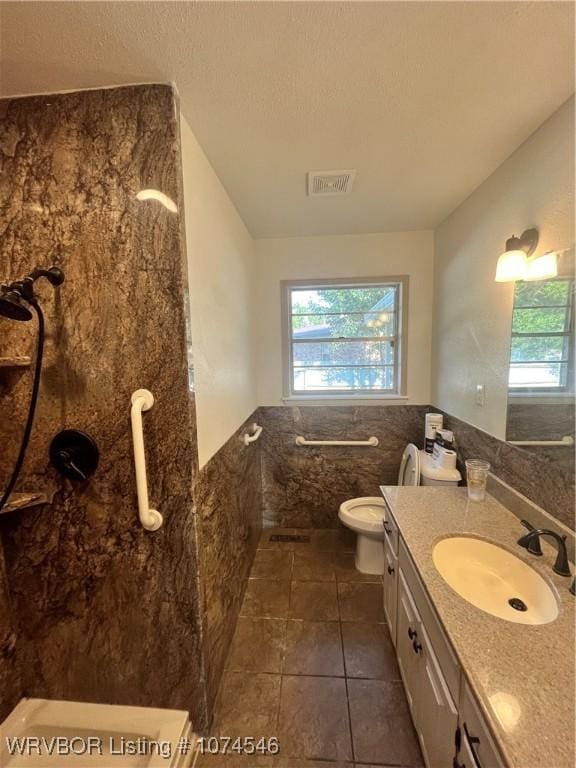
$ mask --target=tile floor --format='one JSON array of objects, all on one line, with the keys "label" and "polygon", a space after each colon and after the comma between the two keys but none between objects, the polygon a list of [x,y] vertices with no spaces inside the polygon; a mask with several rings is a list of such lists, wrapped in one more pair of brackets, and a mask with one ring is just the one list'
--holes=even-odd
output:
[{"label": "tile floor", "polygon": [[[375,768],[380,765],[413,768],[423,763],[408,710],[393,648],[382,611],[382,586],[380,577],[367,577],[354,570],[354,538],[347,529],[335,530],[269,529],[262,534],[227,662],[212,734],[224,736],[278,736],[281,751],[277,757],[221,756],[201,756],[198,768]],[[269,537],[282,532],[309,535],[309,543],[275,542]]]}]

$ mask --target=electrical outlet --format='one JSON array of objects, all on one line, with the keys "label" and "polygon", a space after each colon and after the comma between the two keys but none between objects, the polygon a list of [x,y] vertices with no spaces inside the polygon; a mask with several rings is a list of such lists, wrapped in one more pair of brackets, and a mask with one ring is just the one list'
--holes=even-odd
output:
[{"label": "electrical outlet", "polygon": [[476,384],[476,404],[482,408],[485,404],[485,385],[481,384]]}]

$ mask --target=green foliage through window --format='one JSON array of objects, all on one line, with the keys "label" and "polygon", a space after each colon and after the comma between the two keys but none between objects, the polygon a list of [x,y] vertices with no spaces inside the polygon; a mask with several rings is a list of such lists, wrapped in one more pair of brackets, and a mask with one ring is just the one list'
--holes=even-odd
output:
[{"label": "green foliage through window", "polygon": [[570,385],[574,337],[574,281],[570,279],[554,279],[545,281],[517,282],[515,286],[510,364],[509,385],[510,389],[534,390],[534,391],[567,389]]},{"label": "green foliage through window", "polygon": [[397,282],[336,287],[309,285],[305,287],[293,287],[289,289],[291,376],[291,385],[293,393],[396,392],[398,385],[398,367],[397,363],[399,310],[401,298],[401,285]]}]

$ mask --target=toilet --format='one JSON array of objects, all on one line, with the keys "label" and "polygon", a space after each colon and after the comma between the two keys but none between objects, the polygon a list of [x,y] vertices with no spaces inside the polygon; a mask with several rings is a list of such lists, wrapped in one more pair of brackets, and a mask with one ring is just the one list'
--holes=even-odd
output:
[{"label": "toilet", "polygon": [[[382,497],[359,497],[342,502],[338,515],[341,522],[357,534],[355,564],[357,570],[365,574],[380,575],[384,573],[384,551],[383,547],[384,533],[383,523],[386,516],[386,505]],[[408,486],[441,486],[456,487],[462,478],[458,469],[448,469],[435,466],[431,455],[419,449],[413,444],[407,444],[402,456],[397,485]]]}]

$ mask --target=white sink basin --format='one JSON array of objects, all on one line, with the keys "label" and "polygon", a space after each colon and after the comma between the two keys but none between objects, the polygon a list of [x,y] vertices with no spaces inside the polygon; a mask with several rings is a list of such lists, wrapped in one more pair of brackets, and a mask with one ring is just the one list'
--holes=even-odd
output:
[{"label": "white sink basin", "polygon": [[558,605],[553,592],[546,582],[535,570],[506,550],[489,542],[470,537],[451,537],[442,540],[435,545],[432,553],[435,567],[447,583],[462,597],[476,607],[488,613],[511,622],[526,624],[545,624],[554,621],[558,614]]}]

